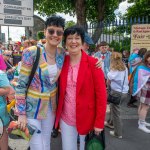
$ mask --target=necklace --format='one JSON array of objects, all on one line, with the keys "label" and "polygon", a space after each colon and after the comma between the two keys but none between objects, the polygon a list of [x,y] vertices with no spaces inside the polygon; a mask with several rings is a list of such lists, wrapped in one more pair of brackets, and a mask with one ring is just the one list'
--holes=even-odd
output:
[{"label": "necklace", "polygon": [[55,59],[55,54],[53,57],[51,56],[47,53],[46,52],[46,56],[47,56],[51,59]]},{"label": "necklace", "polygon": [[46,56],[47,56],[51,59],[55,59],[55,57],[56,53],[54,56],[52,56],[46,52],[46,51],[45,49]]}]

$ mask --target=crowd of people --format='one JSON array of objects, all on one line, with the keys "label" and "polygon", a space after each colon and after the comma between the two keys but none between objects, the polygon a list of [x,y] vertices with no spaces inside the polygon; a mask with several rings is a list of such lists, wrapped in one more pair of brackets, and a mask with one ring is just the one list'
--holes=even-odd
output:
[{"label": "crowd of people", "polygon": [[[53,15],[47,18],[44,31],[45,39],[40,43],[33,40],[27,40],[22,43],[18,41],[13,44],[15,45],[8,44],[7,50],[0,42],[0,116],[4,125],[4,132],[2,137],[0,140],[0,150],[8,150],[8,136],[6,129],[10,121],[6,106],[11,100],[15,98],[15,114],[18,118],[17,123],[20,130],[24,131],[28,123],[29,124],[34,126],[41,132],[39,133],[35,132],[29,142],[30,150],[50,150],[50,143],[52,130],[61,128],[62,146],[63,150],[69,150],[67,149],[77,150],[77,138],[79,135],[80,145],[80,150],[84,150],[85,144],[85,137],[89,132],[94,130],[95,134],[99,135],[104,128],[104,126],[111,128],[110,135],[120,139],[123,138],[122,123],[120,112],[122,101],[126,102],[127,107],[133,107],[134,110],[138,106],[135,104],[139,99],[140,103],[137,114],[139,115],[138,128],[146,133],[150,133],[150,129],[146,128],[150,125],[150,123],[146,122],[146,117],[150,104],[150,51],[144,48],[139,49],[137,48],[133,49],[131,55],[128,50],[123,50],[122,53],[113,51],[111,51],[107,42],[103,41],[96,46],[96,51],[89,54],[90,46],[94,44],[89,35],[79,26],[74,26],[64,29],[65,25],[65,21],[62,17]],[[119,94],[121,95],[120,104],[108,103],[107,99],[108,91],[113,95]],[[110,111],[108,119],[106,121],[106,106],[110,106]],[[35,72],[28,88],[28,86],[33,68],[35,69]],[[38,62],[35,61],[39,52],[39,58]],[[58,45],[63,41],[63,48]],[[35,63],[37,63],[37,68],[33,67]],[[13,88],[16,92],[11,92]],[[11,98],[10,94],[14,94]]]}]

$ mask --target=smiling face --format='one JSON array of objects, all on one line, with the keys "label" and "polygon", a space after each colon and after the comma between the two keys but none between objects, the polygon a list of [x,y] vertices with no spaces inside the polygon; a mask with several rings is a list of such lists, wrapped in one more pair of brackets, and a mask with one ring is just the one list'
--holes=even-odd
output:
[{"label": "smiling face", "polygon": [[47,43],[52,46],[56,46],[56,48],[61,41],[63,36],[63,28],[61,27],[53,26],[49,26],[45,29],[44,33]]},{"label": "smiling face", "polygon": [[66,46],[68,51],[70,55],[77,55],[81,53],[82,43],[81,36],[76,33],[75,34],[71,34],[67,36],[66,41]]}]

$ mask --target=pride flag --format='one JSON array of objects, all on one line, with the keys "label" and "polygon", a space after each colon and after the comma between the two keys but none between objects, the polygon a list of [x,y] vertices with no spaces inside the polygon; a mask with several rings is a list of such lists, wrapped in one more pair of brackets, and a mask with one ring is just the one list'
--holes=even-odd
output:
[{"label": "pride flag", "polygon": [[136,70],[135,74],[133,78],[133,83],[132,96],[135,96],[143,87],[146,83],[150,77],[150,68],[144,65],[141,65],[137,67]]}]

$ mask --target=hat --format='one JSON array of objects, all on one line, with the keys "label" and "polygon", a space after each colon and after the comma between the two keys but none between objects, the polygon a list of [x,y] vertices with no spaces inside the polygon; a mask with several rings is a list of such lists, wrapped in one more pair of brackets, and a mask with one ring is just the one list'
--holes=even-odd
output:
[{"label": "hat", "polygon": [[91,38],[88,34],[89,33],[85,33],[84,38],[84,42],[90,45],[94,44],[93,40]]},{"label": "hat", "polygon": [[13,44],[20,45],[21,45],[21,42],[19,41],[17,41]]}]

